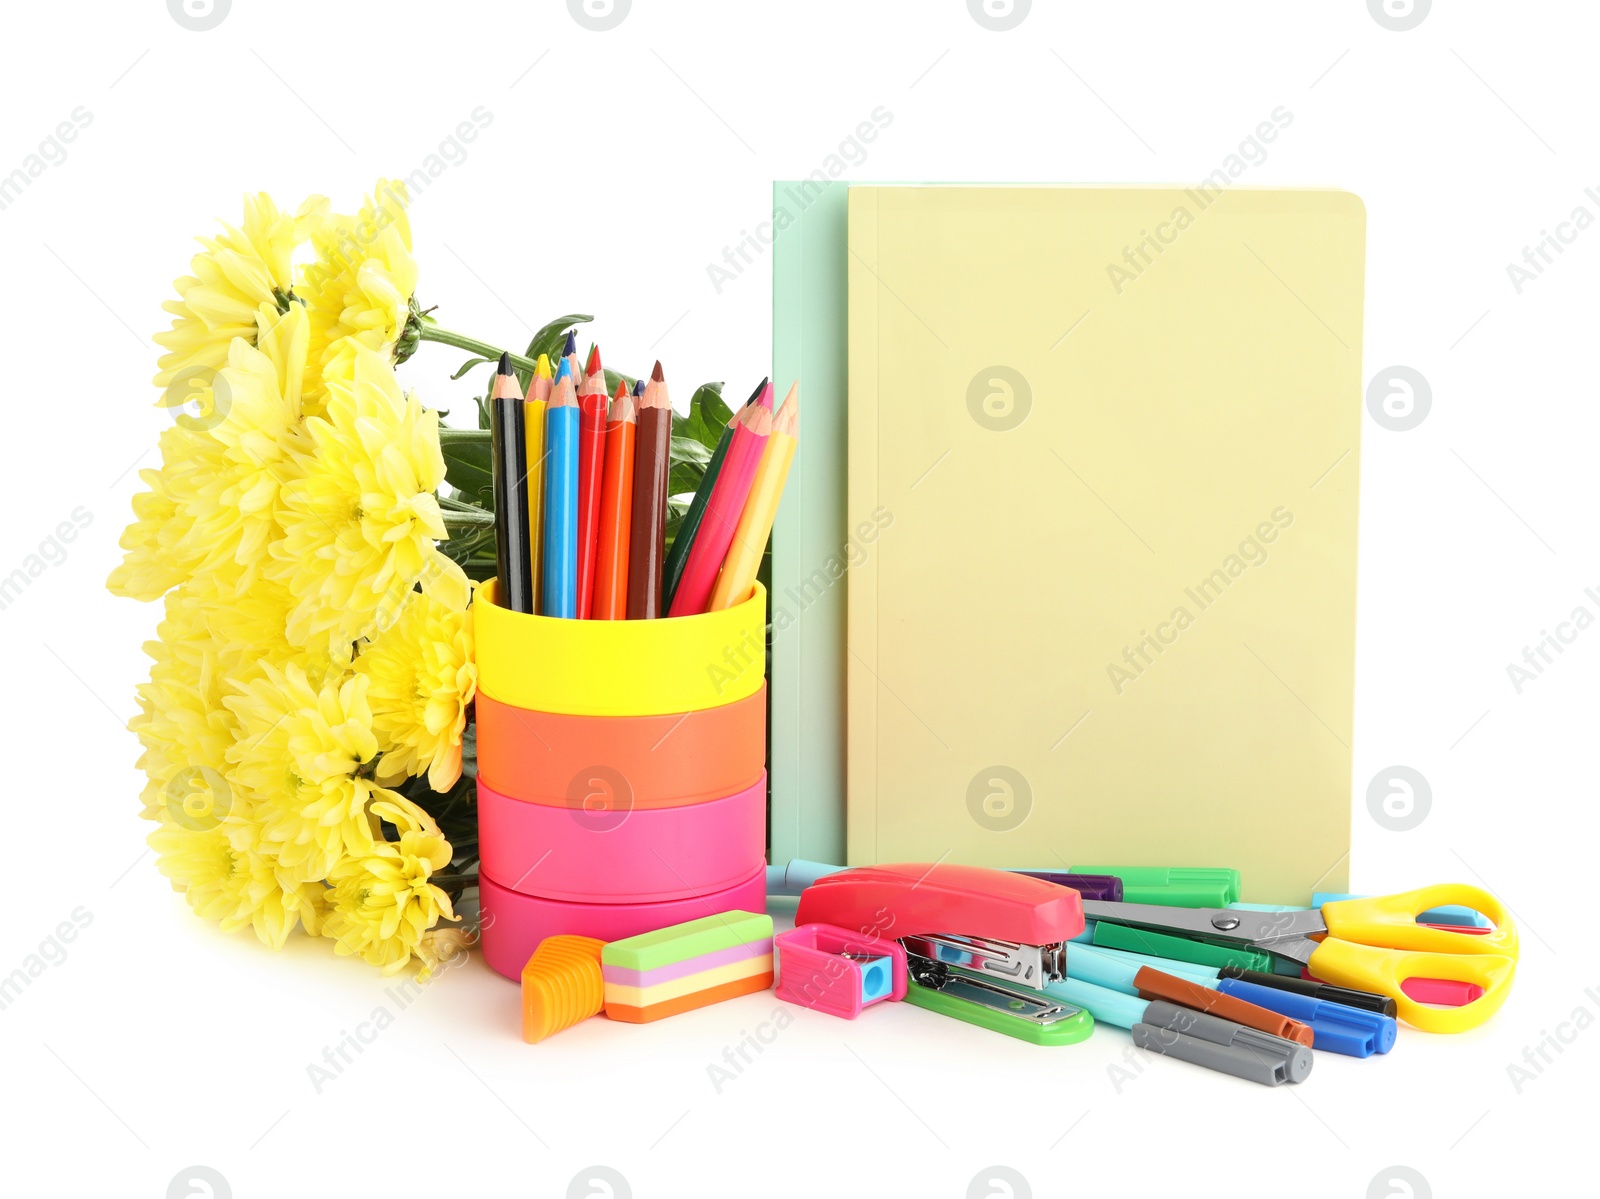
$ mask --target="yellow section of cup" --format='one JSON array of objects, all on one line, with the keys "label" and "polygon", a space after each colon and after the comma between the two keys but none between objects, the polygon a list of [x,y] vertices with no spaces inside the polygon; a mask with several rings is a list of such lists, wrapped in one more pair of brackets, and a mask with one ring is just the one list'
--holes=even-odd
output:
[{"label": "yellow section of cup", "polygon": [[760,689],[765,673],[766,590],[758,583],[748,599],[725,610],[686,617],[615,621],[565,619],[512,612],[496,604],[494,579],[479,586],[473,606],[479,688],[492,698],[516,707],[550,713],[608,716],[651,716],[702,710],[746,698]]}]

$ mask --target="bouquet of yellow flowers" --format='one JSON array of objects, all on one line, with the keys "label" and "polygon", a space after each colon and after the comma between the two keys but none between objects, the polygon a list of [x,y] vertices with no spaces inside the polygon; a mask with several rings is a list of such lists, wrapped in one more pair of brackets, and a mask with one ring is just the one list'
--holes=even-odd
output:
[{"label": "bouquet of yellow flowers", "polygon": [[[264,194],[246,198],[242,224],[201,240],[188,276],[178,280],[155,382],[175,421],[160,437],[161,467],[147,470],[109,587],[114,594],[165,604],[132,728],[143,748],[143,816],[158,825],[148,838],[162,871],[199,914],[279,948],[297,927],[392,973],[416,960],[424,974],[462,948],[454,905],[476,881],[475,766],[469,720],[476,685],[470,604],[474,581],[493,574],[494,552],[487,424],[480,401],[478,429],[450,429],[399,384],[395,370],[426,340],[474,352],[454,378],[500,354],[489,344],[441,329],[421,308],[403,185],[382,180],[357,215],[335,213],[317,196],[289,215]],[[701,427],[718,433],[726,412],[714,383],[695,392],[691,435],[675,440],[674,492],[692,491],[708,453]],[[526,378],[540,352],[556,355],[565,328],[591,318],[572,314],[545,325],[515,362]]]}]

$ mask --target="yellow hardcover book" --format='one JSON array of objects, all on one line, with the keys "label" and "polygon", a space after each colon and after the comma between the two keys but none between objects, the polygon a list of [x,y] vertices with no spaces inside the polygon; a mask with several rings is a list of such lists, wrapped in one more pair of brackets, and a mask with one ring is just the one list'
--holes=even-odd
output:
[{"label": "yellow hardcover book", "polygon": [[1365,213],[1358,197],[1338,191],[1221,189],[1223,188],[855,187],[849,193],[849,520],[884,518],[873,552],[850,570],[848,596],[848,857],[851,864],[918,860],[1064,869],[1071,862],[1238,867],[1250,900],[1306,903],[1312,891],[1348,889]]}]

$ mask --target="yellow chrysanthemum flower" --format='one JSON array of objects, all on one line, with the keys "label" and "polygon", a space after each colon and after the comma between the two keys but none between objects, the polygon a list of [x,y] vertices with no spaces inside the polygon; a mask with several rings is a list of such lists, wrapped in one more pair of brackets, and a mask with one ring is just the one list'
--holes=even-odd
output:
[{"label": "yellow chrysanthemum flower", "polygon": [[309,319],[298,304],[282,315],[266,303],[259,308],[257,347],[237,338],[230,343],[226,365],[197,385],[207,416],[181,420],[161,436],[162,467],[140,473],[149,490],[134,498],[135,522],[123,533],[122,546],[129,552],[107,581],[114,593],[145,600],[153,599],[194,573],[232,563],[243,569],[231,573],[241,595],[253,587],[277,529],[276,514],[279,488],[294,466],[288,451],[301,426],[301,398],[309,341]]},{"label": "yellow chrysanthemum flower", "polygon": [[[428,880],[448,865],[453,852],[430,817],[398,794],[387,793],[387,800],[373,806],[401,830],[399,842],[376,841],[367,854],[338,862],[328,878],[332,886],[322,933],[337,940],[337,953],[358,955],[387,974],[399,972],[420,951],[424,935],[440,917],[456,919],[448,894]],[[423,957],[425,975],[434,964]]]},{"label": "yellow chrysanthemum flower", "polygon": [[199,560],[197,570],[236,565],[235,594],[243,595],[253,588],[268,557],[269,543],[280,534],[277,518],[279,489],[294,471],[294,460],[290,451],[301,430],[300,404],[308,344],[308,319],[302,307],[294,304],[285,315],[262,308],[257,348],[237,339],[231,345],[228,365],[217,374],[218,419],[208,433],[222,447],[223,467],[202,481],[185,503],[188,527],[184,534],[185,557]]},{"label": "yellow chrysanthemum flower", "polygon": [[219,659],[206,632],[202,608],[185,586],[168,594],[165,617],[157,628],[157,639],[145,643],[144,652],[153,660],[149,680],[137,688],[141,712],[128,723],[145,750],[138,763],[148,778],[142,797],[142,817],[156,821],[201,793],[215,789],[227,767],[226,755],[235,738],[236,720],[221,702],[223,686]]},{"label": "yellow chrysanthemum flower", "polygon": [[241,588],[242,568],[231,562],[201,572],[184,582],[182,590],[199,604],[204,635],[210,638],[224,682],[224,695],[243,689],[238,684],[258,677],[261,663],[281,665],[294,660],[306,670],[314,685],[319,685],[327,671],[311,669],[308,661],[301,660],[301,651],[287,643],[285,631],[291,600],[287,588],[265,577],[258,577],[252,586]]},{"label": "yellow chrysanthemum flower", "polygon": [[[442,790],[459,780],[466,711],[475,693],[467,578],[434,545],[447,535],[435,494],[445,478],[436,415],[402,392],[392,371],[397,351],[404,357],[417,277],[402,185],[383,182],[356,216],[332,216],[319,196],[290,217],[263,194],[246,198],[243,224],[206,239],[177,288],[155,383],[186,410],[160,438],[161,465],[146,471],[122,545],[127,554],[107,583],[115,593],[166,602],[133,721],[148,782],[142,798],[160,868],[198,913],[230,931],[248,926],[274,949],[299,925],[392,974],[416,958],[424,974],[458,959],[467,939],[433,925],[456,915],[437,881],[454,851],[426,810],[381,784],[424,772]],[[309,236],[317,258],[297,277],[291,258]]]},{"label": "yellow chrysanthemum flower", "polygon": [[475,694],[477,673],[473,653],[473,629],[470,611],[471,584],[458,565],[437,551],[425,573],[423,589],[408,591],[395,618],[362,649],[353,669],[371,680],[367,696],[373,712],[373,728],[384,748],[375,772],[378,782],[390,785],[426,772],[433,791],[446,792],[461,777],[462,741],[469,706]]},{"label": "yellow chrysanthemum flower", "polygon": [[163,430],[159,440],[162,467],[139,471],[148,490],[133,497],[135,520],[123,533],[119,544],[126,552],[123,560],[109,575],[106,586],[114,594],[146,602],[158,598],[193,574],[199,564],[199,550],[188,537],[198,495],[227,468],[222,446],[208,433],[179,425]]},{"label": "yellow chrysanthemum flower", "polygon": [[236,337],[255,342],[258,315],[263,303],[277,310],[285,305],[293,283],[291,256],[327,203],[321,196],[308,199],[295,218],[281,211],[265,192],[245,197],[243,222],[240,228],[225,224],[223,236],[197,238],[205,250],[190,261],[193,274],[174,281],[179,297],[162,305],[175,318],[170,328],[153,339],[168,352],[161,356],[155,385],[166,390],[183,371],[198,368],[219,369],[227,360],[229,343]]},{"label": "yellow chrysanthemum flower", "polygon": [[[311,239],[316,257],[303,271],[295,292],[308,306],[312,320],[312,360],[318,380],[325,375],[340,340],[350,337],[369,349],[391,356],[407,321],[419,273],[411,251],[411,232],[405,208],[407,197],[404,183],[380,179],[358,215],[322,214],[311,223]],[[308,394],[308,411],[318,412],[327,394],[315,380]]]},{"label": "yellow chrysanthemum flower", "polygon": [[445,467],[439,444],[437,414],[402,393],[386,356],[346,342],[350,352],[336,357],[344,370],[328,378],[329,402],[326,416],[308,418],[296,456],[296,477],[282,487],[280,519],[286,535],[271,548],[276,561],[269,573],[286,584],[296,600],[287,625],[289,641],[313,650],[352,643],[373,632],[380,610],[402,598],[420,576],[435,551],[434,542],[447,536],[435,492],[444,479]]},{"label": "yellow chrysanthemum flower", "polygon": [[138,475],[147,488],[132,498],[134,519],[121,534],[119,544],[126,552],[123,560],[108,577],[107,587],[114,594],[147,602],[159,597],[181,582],[187,573],[184,563],[179,559],[175,544],[182,531],[177,521],[178,502],[162,470],[144,469]]},{"label": "yellow chrysanthemum flower", "polygon": [[263,943],[275,949],[281,948],[303,912],[315,913],[318,901],[313,888],[291,883],[285,891],[272,859],[260,852],[255,842],[255,825],[237,814],[219,823],[195,822],[196,828],[167,820],[146,839],[158,855],[157,866],[200,916],[219,922],[225,932],[250,926]]},{"label": "yellow chrysanthemum flower", "polygon": [[292,663],[281,668],[263,663],[261,677],[245,685],[241,693],[223,700],[239,721],[238,739],[226,755],[234,767],[231,778],[255,797],[254,814],[260,825],[262,846],[275,857],[284,876],[300,883],[324,879],[342,857],[371,853],[374,823],[366,808],[375,786],[356,772],[379,752],[366,697],[368,682],[364,677],[330,677],[314,688],[302,668]]}]

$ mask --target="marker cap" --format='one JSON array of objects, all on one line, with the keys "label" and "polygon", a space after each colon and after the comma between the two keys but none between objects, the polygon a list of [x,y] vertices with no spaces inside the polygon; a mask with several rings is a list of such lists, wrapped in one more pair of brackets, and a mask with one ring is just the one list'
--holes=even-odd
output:
[{"label": "marker cap", "polygon": [[1397,1036],[1397,1020],[1390,1016],[1234,979],[1221,979],[1217,986],[1219,992],[1273,1011],[1309,1026],[1313,1032],[1315,1049],[1363,1058],[1391,1051]]},{"label": "marker cap", "polygon": [[1080,892],[1080,899],[1104,902],[1122,902],[1124,898],[1123,882],[1115,876],[1040,870],[1018,870],[1017,872],[1074,889]]},{"label": "marker cap", "polygon": [[1134,1042],[1142,1048],[1269,1086],[1303,1081],[1311,1072],[1313,1055],[1311,1049],[1292,1041],[1157,999],[1146,1010],[1145,1021],[1131,1029]]},{"label": "marker cap", "polygon": [[1293,1041],[1309,1048],[1313,1042],[1313,1031],[1303,1023],[1286,1018],[1275,1011],[1148,967],[1141,967],[1133,980],[1140,996],[1150,1000],[1164,1000],[1209,1013],[1232,1022]]}]

